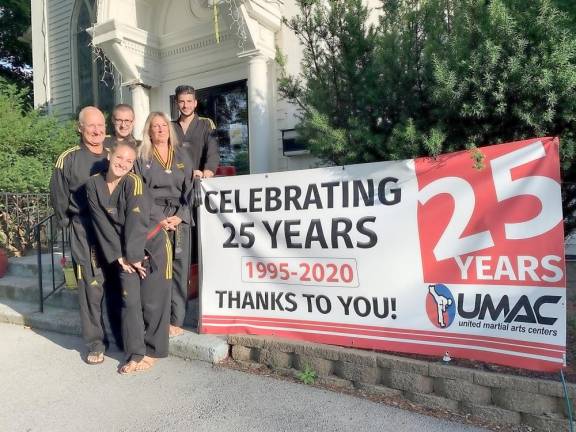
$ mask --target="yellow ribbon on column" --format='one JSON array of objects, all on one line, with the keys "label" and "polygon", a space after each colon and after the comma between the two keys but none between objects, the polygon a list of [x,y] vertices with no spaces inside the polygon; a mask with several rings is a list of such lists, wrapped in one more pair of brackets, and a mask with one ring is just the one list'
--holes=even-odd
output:
[{"label": "yellow ribbon on column", "polygon": [[215,0],[213,2],[213,12],[214,24],[215,36],[217,44],[221,43],[220,42],[219,27],[218,14],[218,10],[217,1]]}]

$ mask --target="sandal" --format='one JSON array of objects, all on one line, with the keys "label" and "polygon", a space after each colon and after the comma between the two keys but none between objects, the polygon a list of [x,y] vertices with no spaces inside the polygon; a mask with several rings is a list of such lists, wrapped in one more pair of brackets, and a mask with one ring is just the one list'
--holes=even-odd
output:
[{"label": "sandal", "polygon": [[138,362],[131,360],[120,367],[118,371],[120,374],[125,375],[133,373],[137,371]]},{"label": "sandal", "polygon": [[95,351],[89,351],[87,355],[85,361],[87,364],[92,365],[96,365],[100,364],[104,362],[104,354],[103,352]]},{"label": "sandal", "polygon": [[179,336],[183,334],[184,334],[184,330],[180,327],[172,325],[170,325],[169,330],[169,336],[170,338]]},{"label": "sandal", "polygon": [[156,361],[156,359],[149,357],[146,356],[136,364],[135,371],[138,372],[142,372],[146,371],[150,369],[155,365]]}]

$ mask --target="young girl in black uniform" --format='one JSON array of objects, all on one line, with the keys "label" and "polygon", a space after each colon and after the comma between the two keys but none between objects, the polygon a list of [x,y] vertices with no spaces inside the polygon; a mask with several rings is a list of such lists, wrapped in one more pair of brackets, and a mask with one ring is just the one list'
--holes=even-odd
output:
[{"label": "young girl in black uniform", "polygon": [[89,179],[86,186],[89,206],[97,238],[106,261],[115,264],[119,273],[122,298],[122,329],[126,362],[118,371],[123,374],[146,370],[153,366],[157,359],[168,356],[168,340],[170,312],[170,290],[172,274],[172,257],[171,244],[165,231],[159,224],[152,222],[150,217],[151,203],[150,196],[139,176],[131,172],[136,158],[136,148],[134,143],[127,141],[117,143],[110,151],[110,161],[108,170],[93,176]]},{"label": "young girl in black uniform", "polygon": [[171,298],[170,336],[176,336],[183,333],[182,326],[185,318],[188,282],[188,274],[190,263],[190,227],[193,223],[189,204],[192,187],[192,173],[195,168],[189,158],[182,150],[179,144],[170,119],[162,112],[152,112],[148,117],[144,126],[142,143],[138,149],[138,158],[135,164],[135,172],[140,175],[151,193],[153,201],[151,218],[154,224],[159,223],[169,234],[173,249],[173,281]]}]

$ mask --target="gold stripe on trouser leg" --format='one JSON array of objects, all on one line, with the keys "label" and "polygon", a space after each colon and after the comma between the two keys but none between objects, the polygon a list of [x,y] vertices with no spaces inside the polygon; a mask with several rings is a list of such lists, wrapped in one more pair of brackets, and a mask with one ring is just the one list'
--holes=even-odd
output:
[{"label": "gold stripe on trouser leg", "polygon": [[172,247],[171,242],[168,235],[166,231],[164,231],[165,237],[165,244],[167,256],[166,265],[165,275],[166,279],[172,279],[172,268],[173,264],[172,255]]}]

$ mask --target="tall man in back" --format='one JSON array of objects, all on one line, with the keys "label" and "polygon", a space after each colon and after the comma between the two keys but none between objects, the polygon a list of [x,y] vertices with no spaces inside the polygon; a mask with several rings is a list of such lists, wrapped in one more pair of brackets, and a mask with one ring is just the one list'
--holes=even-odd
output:
[{"label": "tall man in back", "polygon": [[[70,228],[70,238],[71,252],[79,285],[78,289],[82,332],[88,351],[84,361],[90,364],[98,364],[104,362],[105,336],[102,313],[102,305],[104,294],[104,278],[103,273],[97,262],[96,240],[90,217],[85,185],[89,177],[106,169],[108,165],[108,152],[103,144],[105,137],[105,119],[101,111],[94,107],[86,107],[79,112],[78,127],[81,138],[79,145],[64,151],[57,160],[50,183],[52,204],[60,226]],[[115,321],[111,319],[113,327]]]},{"label": "tall man in back", "polygon": [[188,153],[194,167],[199,167],[194,172],[194,177],[206,178],[213,177],[219,164],[219,150],[214,123],[210,118],[200,117],[195,112],[197,105],[196,93],[193,87],[185,85],[180,85],[175,90],[175,95],[180,114],[178,119],[173,122],[176,132],[184,150]]},{"label": "tall man in back", "polygon": [[[219,163],[219,150],[214,123],[211,119],[198,116],[196,112],[197,102],[195,89],[187,85],[180,85],[175,90],[175,95],[180,114],[178,119],[173,122],[175,131],[183,149],[191,161],[191,165],[195,168],[193,174],[194,178],[209,178],[214,176]],[[182,333],[182,326],[184,319],[184,314],[175,311],[186,309],[182,305],[174,304],[174,298],[173,303],[170,331],[170,336],[176,336]],[[198,238],[197,225],[191,229],[191,263],[195,265],[198,261]],[[193,219],[197,219],[196,209],[193,209]]]}]

